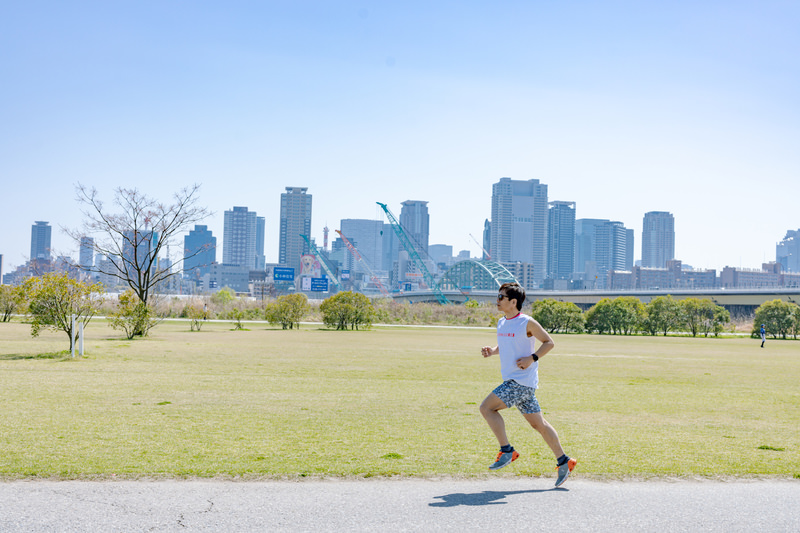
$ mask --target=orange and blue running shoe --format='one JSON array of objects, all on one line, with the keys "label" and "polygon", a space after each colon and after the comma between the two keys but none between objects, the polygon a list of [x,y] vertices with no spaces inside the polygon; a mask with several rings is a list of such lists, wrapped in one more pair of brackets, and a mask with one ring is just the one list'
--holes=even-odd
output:
[{"label": "orange and blue running shoe", "polygon": [[558,472],[558,476],[554,487],[560,487],[567,479],[570,473],[574,468],[577,463],[577,459],[570,458],[565,462],[555,468]]},{"label": "orange and blue running shoe", "polygon": [[500,451],[497,456],[496,462],[492,464],[489,468],[491,470],[497,470],[506,466],[517,459],[519,457],[519,453],[516,451],[508,452],[504,452]]}]

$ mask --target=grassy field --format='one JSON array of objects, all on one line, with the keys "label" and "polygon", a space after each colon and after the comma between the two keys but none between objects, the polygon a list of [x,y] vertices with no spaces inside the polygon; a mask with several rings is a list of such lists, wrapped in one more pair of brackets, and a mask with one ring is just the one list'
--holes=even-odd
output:
[{"label": "grassy field", "polygon": [[[147,339],[128,341],[99,321],[87,329],[86,359],[72,360],[56,353],[67,345],[64,333],[45,333],[33,340],[25,323],[0,324],[0,478],[42,477],[72,478],[158,476],[224,476],[262,477],[414,475],[485,476],[496,452],[497,444],[478,411],[478,404],[500,382],[498,358],[482,359],[479,346],[494,343],[494,330],[389,328],[362,332],[333,332],[309,326],[291,332],[250,323],[251,331],[232,331],[229,323],[208,323],[201,332],[190,332],[188,323],[164,322]],[[615,476],[774,475],[800,477],[800,342],[768,341],[766,349],[750,338],[705,339],[571,335],[555,337],[556,349],[541,363],[538,397],[548,420],[555,426],[568,453],[580,459],[578,473]],[[523,457],[498,475],[553,475],[554,461],[544,443],[515,410],[504,411],[510,438]]]}]

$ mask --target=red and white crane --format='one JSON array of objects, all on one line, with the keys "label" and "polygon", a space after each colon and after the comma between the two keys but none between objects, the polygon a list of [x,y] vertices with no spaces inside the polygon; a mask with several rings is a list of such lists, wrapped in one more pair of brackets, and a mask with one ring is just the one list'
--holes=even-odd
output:
[{"label": "red and white crane", "polygon": [[390,296],[388,291],[377,276],[372,270],[357,249],[344,235],[340,230],[335,230],[336,232],[341,238],[357,262],[360,261],[364,266],[368,272],[372,281],[377,285],[382,295],[387,297]]}]

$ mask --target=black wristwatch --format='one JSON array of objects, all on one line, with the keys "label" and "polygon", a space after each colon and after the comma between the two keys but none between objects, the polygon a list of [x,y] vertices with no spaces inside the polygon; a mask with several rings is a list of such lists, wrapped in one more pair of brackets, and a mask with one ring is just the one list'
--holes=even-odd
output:
[{"label": "black wristwatch", "polygon": [[534,361],[534,362],[538,362],[539,358],[539,356],[535,353],[534,353],[531,355]]}]

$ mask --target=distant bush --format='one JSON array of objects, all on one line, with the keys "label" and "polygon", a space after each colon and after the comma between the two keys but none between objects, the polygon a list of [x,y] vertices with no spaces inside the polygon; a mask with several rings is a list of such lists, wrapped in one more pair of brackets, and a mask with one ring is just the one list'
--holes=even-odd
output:
[{"label": "distant bush", "polygon": [[324,324],[329,327],[334,327],[338,330],[353,329],[368,328],[372,325],[375,315],[375,310],[369,299],[363,294],[350,291],[344,291],[325,299],[320,306]]},{"label": "distant bush", "polygon": [[761,324],[764,324],[768,335],[774,338],[780,338],[785,339],[791,335],[795,340],[800,332],[800,308],[796,304],[785,302],[779,299],[775,299],[761,305],[756,311],[752,334],[753,337],[758,337]]},{"label": "distant bush", "polygon": [[536,300],[532,304],[531,311],[531,315],[536,321],[540,323],[545,330],[552,333],[581,333],[584,331],[585,319],[583,314],[579,307],[573,303],[569,302],[562,302],[552,299]]},{"label": "distant bush", "polygon": [[268,304],[264,312],[265,317],[268,322],[277,324],[281,324],[283,329],[293,329],[296,325],[299,329],[299,323],[310,310],[311,307],[306,296],[300,293],[287,295],[278,297],[276,302]]}]

